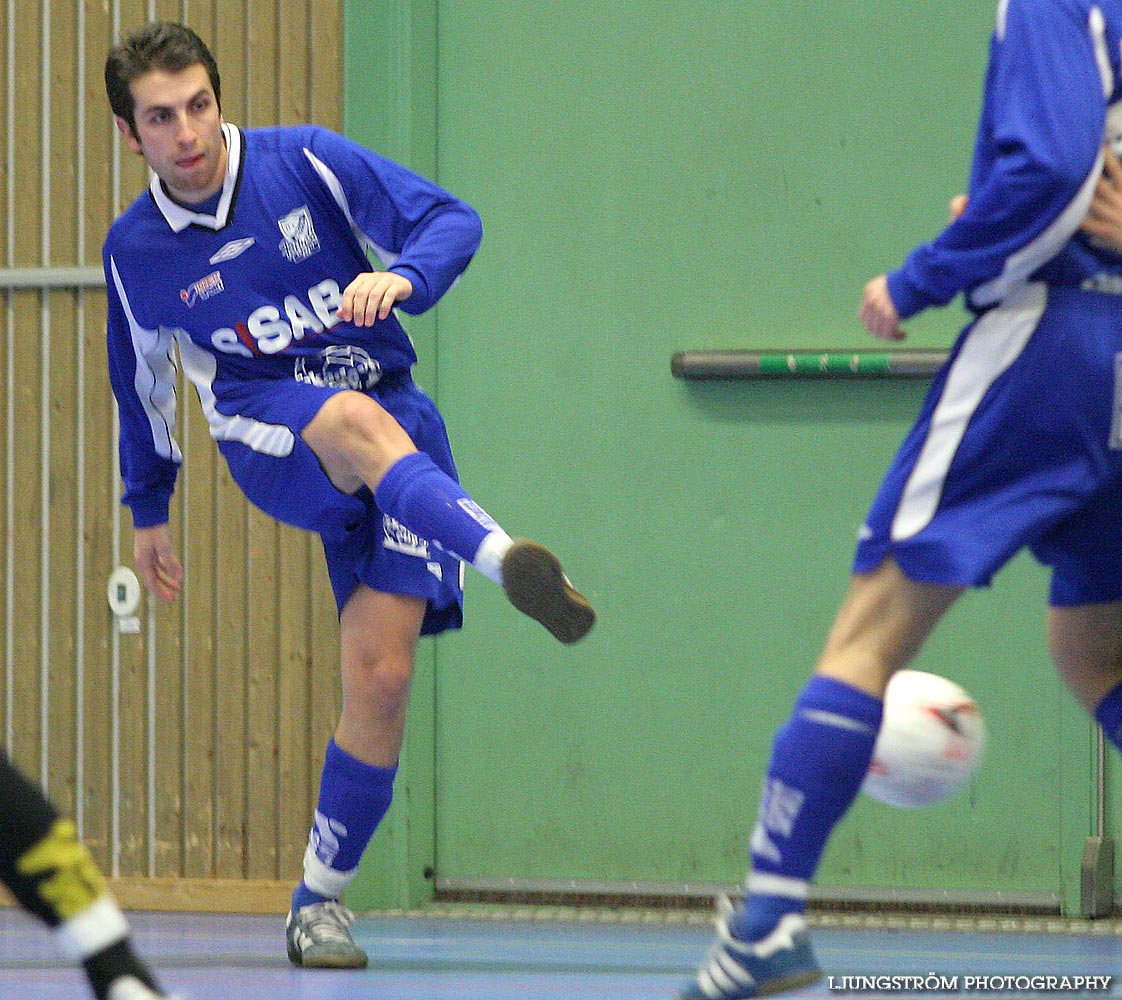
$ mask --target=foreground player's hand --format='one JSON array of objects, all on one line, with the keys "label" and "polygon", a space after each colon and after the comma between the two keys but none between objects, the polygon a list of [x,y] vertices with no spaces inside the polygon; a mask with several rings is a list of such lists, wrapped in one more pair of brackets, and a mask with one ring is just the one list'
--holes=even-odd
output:
[{"label": "foreground player's hand", "polygon": [[338,315],[342,320],[362,327],[371,326],[378,320],[386,319],[396,304],[409,298],[413,291],[412,282],[396,272],[381,271],[360,273],[344,290]]},{"label": "foreground player's hand", "polygon": [[163,524],[135,530],[134,555],[138,574],[145,585],[156,597],[165,602],[173,601],[182,588],[183,569],[172,548],[169,525]]},{"label": "foreground player's hand", "polygon": [[906,336],[906,332],[900,328],[900,318],[888,291],[886,275],[882,275],[866,283],[859,312],[861,321],[869,333],[878,338],[893,341],[902,341]]},{"label": "foreground player's hand", "polygon": [[1104,170],[1099,180],[1087,215],[1080,228],[1101,245],[1122,256],[1122,163],[1109,147],[1104,147]]}]

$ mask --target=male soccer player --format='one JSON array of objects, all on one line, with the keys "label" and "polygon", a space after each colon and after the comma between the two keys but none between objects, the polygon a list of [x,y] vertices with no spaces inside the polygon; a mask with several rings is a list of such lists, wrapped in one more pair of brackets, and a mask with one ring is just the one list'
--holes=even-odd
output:
[{"label": "male soccer player", "polygon": [[[553,554],[535,542],[513,539],[459,486],[444,425],[432,401],[411,380],[415,351],[394,310],[420,314],[433,305],[466,269],[481,239],[480,220],[471,207],[427,180],[328,130],[311,125],[243,130],[222,119],[219,69],[203,41],[183,24],[155,23],[141,28],[109,53],[105,76],[110,105],[125,143],[152,168],[150,188],[113,224],[104,244],[110,376],[121,415],[120,451],[126,503],[133,514],[137,568],[146,585],[162,600],[174,599],[183,579],[168,527],[169,502],[181,456],[173,436],[175,412],[173,345],[198,393],[212,433],[238,485],[255,505],[281,521],[321,534],[340,617],[343,708],[326,756],[301,882],[294,894],[286,931],[289,957],[302,966],[364,966],[367,958],[347,930],[353,916],[339,901],[375,828],[390,805],[417,638],[461,625],[463,561],[503,586],[511,602],[567,644],[583,638],[595,621],[590,603],[573,589]],[[375,253],[386,269],[372,270],[366,252]]]},{"label": "male soccer player", "polygon": [[84,970],[96,1000],[154,1000],[164,996],[148,966],[134,953],[127,921],[110,894],[101,873],[86,847],[78,840],[75,825],[61,817],[39,787],[28,779],[0,750],[0,879],[24,909],[41,920],[53,931],[61,951]]},{"label": "male soccer player", "polygon": [[859,315],[873,336],[899,342],[902,320],[963,293],[976,318],[961,333],[882,484],[858,540],[851,583],[814,672],[774,742],[751,844],[745,903],[720,907],[717,939],[696,973],[679,991],[684,1000],[739,1000],[808,984],[820,977],[803,917],[808,891],[829,836],[860,790],[881,722],[883,693],[891,674],[907,664],[964,588],[982,586],[1023,547],[1053,570],[1047,620],[1051,656],[1065,685],[1122,749],[1122,314],[1122,259],[1099,242],[1104,216],[1085,217],[1100,184],[1114,185],[1114,170],[1103,179],[1106,108],[1122,97],[1122,2],[1118,0],[1000,0],[997,10],[967,200],[941,235],[915,249],[900,267],[867,283]]}]

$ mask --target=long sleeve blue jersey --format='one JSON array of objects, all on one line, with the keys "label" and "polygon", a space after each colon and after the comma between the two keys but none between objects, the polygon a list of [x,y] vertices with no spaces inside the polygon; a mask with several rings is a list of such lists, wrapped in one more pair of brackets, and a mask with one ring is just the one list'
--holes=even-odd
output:
[{"label": "long sleeve blue jersey", "polygon": [[1118,0],[1000,0],[992,41],[968,188],[969,201],[965,212],[934,240],[914,249],[899,269],[888,274],[889,292],[902,318],[932,306],[943,305],[962,292],[971,308],[981,310],[1000,302],[1010,290],[1028,279],[1075,287],[1118,289],[1122,280],[1122,258],[1090,242],[1078,232],[1102,170],[1102,148],[1107,108],[1122,96],[1122,2]]},{"label": "long sleeve blue jersey", "polygon": [[481,240],[481,222],[472,208],[431,182],[329,130],[309,125],[243,130],[226,123],[227,173],[212,214],[200,214],[169,200],[157,177],[111,227],[102,250],[108,290],[108,349],[110,378],[120,412],[120,455],[126,502],[138,528],[165,522],[182,455],[174,437],[176,416],[176,345],[215,434],[248,442],[263,429],[238,420],[237,399],[259,379],[292,378],[295,364],[336,344],[360,348],[387,373],[406,371],[417,361],[413,345],[395,315],[364,328],[340,321],[336,313],[343,291],[358,273],[372,270],[368,253],[412,282],[414,292],[399,308],[414,315],[431,307],[467,267]]}]

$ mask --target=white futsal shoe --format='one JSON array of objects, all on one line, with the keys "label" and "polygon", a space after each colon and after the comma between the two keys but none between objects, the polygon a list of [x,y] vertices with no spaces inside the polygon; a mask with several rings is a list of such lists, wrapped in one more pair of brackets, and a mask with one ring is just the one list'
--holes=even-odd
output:
[{"label": "white futsal shoe", "polygon": [[354,941],[348,928],[356,918],[352,912],[335,899],[302,907],[297,911],[289,913],[286,923],[286,933],[288,957],[293,964],[307,968],[364,968],[367,964],[367,955]]}]

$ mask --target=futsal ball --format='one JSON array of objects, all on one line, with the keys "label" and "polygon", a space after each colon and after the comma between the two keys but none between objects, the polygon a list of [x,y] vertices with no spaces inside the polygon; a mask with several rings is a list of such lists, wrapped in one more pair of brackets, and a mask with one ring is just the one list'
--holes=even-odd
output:
[{"label": "futsal ball", "polygon": [[891,678],[886,692],[882,726],[875,745],[872,760],[861,790],[874,799],[893,806],[910,807],[929,806],[945,799],[964,788],[976,774],[985,749],[987,734],[984,718],[975,700],[959,685],[942,676],[915,670],[900,670]]}]

